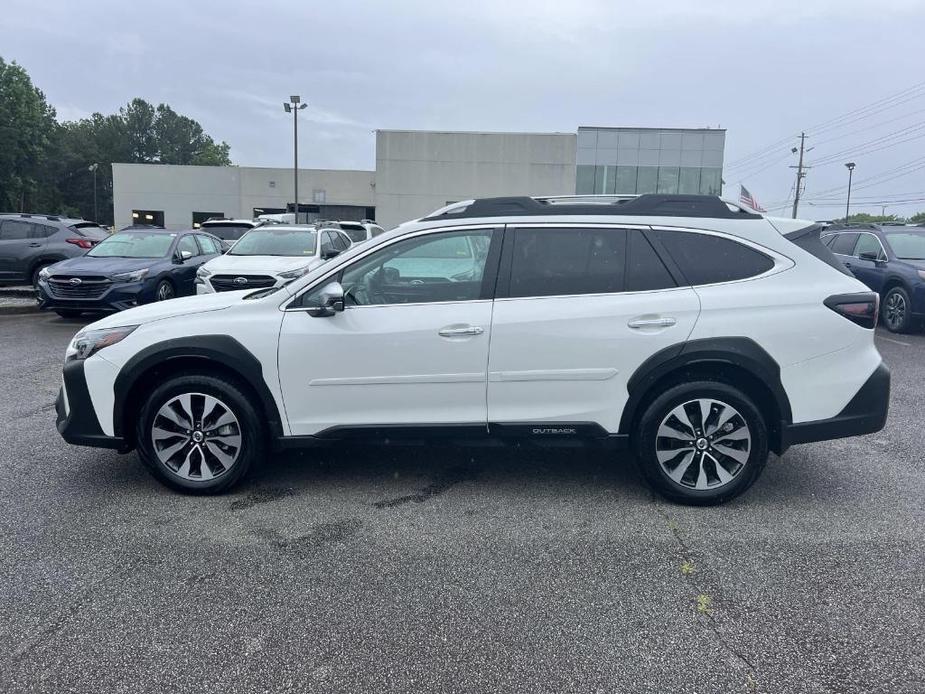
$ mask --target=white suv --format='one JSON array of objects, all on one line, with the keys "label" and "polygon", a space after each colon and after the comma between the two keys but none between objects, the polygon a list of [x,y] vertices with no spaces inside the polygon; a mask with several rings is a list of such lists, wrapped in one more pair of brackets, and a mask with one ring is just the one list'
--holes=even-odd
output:
[{"label": "white suv", "polygon": [[334,229],[317,229],[311,226],[299,225],[265,225],[250,230],[236,242],[228,252],[204,264],[196,271],[196,294],[264,288],[284,285],[295,280],[344,251],[351,246],[350,238],[341,231]]},{"label": "white suv", "polygon": [[331,442],[437,437],[585,444],[632,450],[648,483],[669,499],[692,504],[720,503],[746,490],[762,472],[770,450],[781,454],[792,444],[870,433],[882,429],[887,415],[890,376],[873,343],[879,298],[850,275],[819,242],[819,226],[764,217],[711,196],[648,195],[605,203],[565,203],[533,198],[497,198],[458,203],[353,248],[285,287],[185,298],[124,311],[81,329],[68,349],[57,407],[59,432],[69,443],[137,450],[157,478],[183,492],[210,493],[228,489],[264,459],[265,451]]}]

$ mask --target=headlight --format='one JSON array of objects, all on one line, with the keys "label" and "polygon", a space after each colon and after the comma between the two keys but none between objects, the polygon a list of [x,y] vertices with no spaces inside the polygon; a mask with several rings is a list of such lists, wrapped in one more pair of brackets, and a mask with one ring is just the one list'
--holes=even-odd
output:
[{"label": "headlight", "polygon": [[142,280],[148,275],[149,271],[147,268],[142,269],[130,272],[115,274],[111,276],[111,279],[116,282],[136,282]]},{"label": "headlight", "polygon": [[205,278],[211,275],[211,271],[204,266],[200,266],[195,273],[198,278]]},{"label": "headlight", "polygon": [[106,347],[116,344],[132,333],[139,326],[133,325],[116,328],[82,331],[76,334],[67,350],[66,361],[79,360],[84,360]]},{"label": "headlight", "polygon": [[295,280],[303,276],[309,272],[310,268],[309,265],[301,268],[280,273],[277,275],[287,283]]},{"label": "headlight", "polygon": [[925,280],[925,270],[918,270],[917,273],[921,279]]},{"label": "headlight", "polygon": [[39,280],[46,280],[50,277],[51,273],[49,271],[50,266],[42,267],[39,273]]}]

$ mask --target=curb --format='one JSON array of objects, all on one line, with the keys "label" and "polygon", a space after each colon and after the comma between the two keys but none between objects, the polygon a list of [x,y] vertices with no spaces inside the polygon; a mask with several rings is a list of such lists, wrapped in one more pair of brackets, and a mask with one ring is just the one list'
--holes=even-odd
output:
[{"label": "curb", "polygon": [[34,298],[36,294],[35,290],[30,287],[0,287],[0,296],[4,297],[25,298]]},{"label": "curb", "polygon": [[6,305],[0,304],[0,316],[10,315],[36,314],[41,312],[37,304],[16,304]]}]

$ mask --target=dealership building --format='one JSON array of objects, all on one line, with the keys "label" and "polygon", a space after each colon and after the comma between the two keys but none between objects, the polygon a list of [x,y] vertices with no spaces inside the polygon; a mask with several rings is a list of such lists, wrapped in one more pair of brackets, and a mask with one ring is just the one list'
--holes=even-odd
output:
[{"label": "dealership building", "polygon": [[[471,198],[511,195],[686,193],[720,194],[726,131],[719,129],[684,129],[580,127],[576,133],[505,133],[381,130],[376,132],[376,170],[299,169],[299,211],[305,219],[374,219],[387,228],[421,216],[448,203]],[[252,218],[259,214],[294,211],[292,168],[218,167],[115,163],[113,170],[115,228],[134,223],[154,223],[178,230],[213,217]]]}]

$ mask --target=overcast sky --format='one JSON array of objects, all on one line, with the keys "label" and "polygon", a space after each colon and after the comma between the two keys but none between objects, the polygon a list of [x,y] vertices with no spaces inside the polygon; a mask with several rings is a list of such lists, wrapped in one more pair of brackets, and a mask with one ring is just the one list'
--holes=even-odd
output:
[{"label": "overcast sky", "polygon": [[[310,102],[300,122],[301,167],[375,168],[375,128],[575,132],[579,125],[727,128],[727,193],[737,194],[740,179],[765,204],[786,202],[793,184],[788,136],[807,128],[816,147],[806,161],[832,159],[809,171],[805,197],[831,203],[830,207],[804,208],[802,216],[820,218],[840,214],[840,187],[846,183],[845,161],[856,161],[853,210],[880,211],[863,199],[922,199],[886,208],[902,214],[925,208],[925,125],[925,63],[922,42],[924,0],[675,0],[623,2],[616,0],[470,0],[448,3],[431,0],[356,1],[352,0],[265,0],[258,2],[148,0],[144,3],[107,0],[5,0],[0,15],[0,56],[23,64],[64,120],[113,111],[135,96],[166,104],[200,121],[211,136],[231,144],[234,163],[255,166],[291,165],[291,119],[281,108],[290,93]],[[827,127],[818,125],[900,92],[905,95]],[[730,165],[777,142],[760,157]]]}]

